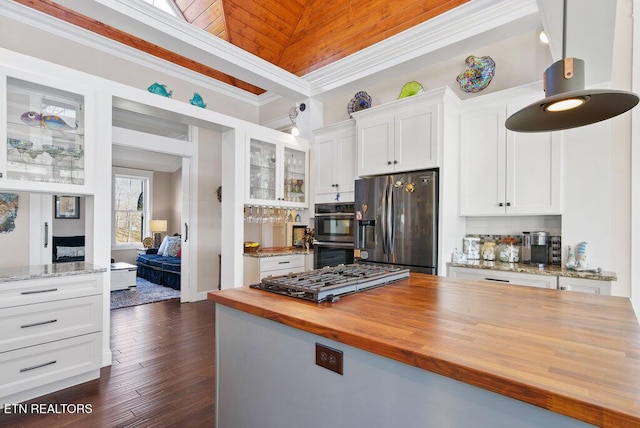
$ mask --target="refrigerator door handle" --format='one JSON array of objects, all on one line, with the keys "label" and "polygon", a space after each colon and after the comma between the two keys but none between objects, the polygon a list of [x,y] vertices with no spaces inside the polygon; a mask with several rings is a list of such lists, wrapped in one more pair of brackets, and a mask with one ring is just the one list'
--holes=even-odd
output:
[{"label": "refrigerator door handle", "polygon": [[396,227],[395,223],[396,207],[395,201],[393,197],[393,191],[394,187],[391,185],[389,185],[389,245],[389,254],[393,254],[395,239],[396,236],[395,231]]},{"label": "refrigerator door handle", "polygon": [[385,201],[386,206],[385,213],[385,228],[386,230],[385,235],[386,249],[385,254],[392,254],[393,236],[392,197],[393,189],[391,184],[387,184],[386,188]]}]

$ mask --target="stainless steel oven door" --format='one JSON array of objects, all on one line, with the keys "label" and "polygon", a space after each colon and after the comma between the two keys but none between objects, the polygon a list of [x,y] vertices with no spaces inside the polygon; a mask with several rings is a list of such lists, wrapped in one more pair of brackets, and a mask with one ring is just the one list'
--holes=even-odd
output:
[{"label": "stainless steel oven door", "polygon": [[353,243],[355,232],[354,226],[355,218],[354,214],[341,214],[334,213],[330,214],[316,214],[314,218],[315,226],[315,237],[318,241],[325,242],[334,242]]},{"label": "stainless steel oven door", "polygon": [[329,266],[336,266],[342,264],[350,264],[354,262],[354,243],[322,242],[314,241],[314,269],[318,269]]}]

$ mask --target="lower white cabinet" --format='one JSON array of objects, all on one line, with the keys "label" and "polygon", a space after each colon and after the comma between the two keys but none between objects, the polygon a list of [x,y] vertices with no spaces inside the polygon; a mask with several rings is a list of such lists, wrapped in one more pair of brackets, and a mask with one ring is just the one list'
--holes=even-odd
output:
[{"label": "lower white cabinet", "polygon": [[529,274],[514,272],[510,272],[487,269],[464,268],[456,267],[449,267],[449,271],[448,276],[458,278],[464,278],[489,282],[505,284],[528,286],[553,289],[557,289],[557,276]]},{"label": "lower white cabinet", "polygon": [[293,272],[302,272],[306,270],[305,254],[289,254],[285,255],[260,257],[244,257],[244,285],[249,285],[258,283],[264,278],[268,276],[273,276],[284,275]]},{"label": "lower white cabinet", "polygon": [[93,270],[85,274],[75,274],[23,280],[5,281],[0,284],[0,396],[0,405],[18,403],[99,377],[102,357],[103,274]]},{"label": "lower white cabinet", "polygon": [[594,294],[611,295],[611,281],[598,280],[566,277],[559,277],[559,289],[562,290],[582,292]]}]

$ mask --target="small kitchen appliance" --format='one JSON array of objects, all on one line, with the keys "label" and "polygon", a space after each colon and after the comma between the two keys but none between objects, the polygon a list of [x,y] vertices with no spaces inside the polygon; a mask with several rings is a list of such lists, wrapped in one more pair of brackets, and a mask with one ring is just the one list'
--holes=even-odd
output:
[{"label": "small kitchen appliance", "polygon": [[549,262],[549,232],[536,231],[538,232],[531,232],[531,256],[530,263],[533,265],[547,265]]}]

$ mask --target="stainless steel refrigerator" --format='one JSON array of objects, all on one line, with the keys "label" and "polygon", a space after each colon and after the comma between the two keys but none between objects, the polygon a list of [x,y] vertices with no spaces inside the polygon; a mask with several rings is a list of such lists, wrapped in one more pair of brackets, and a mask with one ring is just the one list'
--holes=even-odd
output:
[{"label": "stainless steel refrigerator", "polygon": [[355,180],[355,207],[356,216],[355,261],[363,263],[388,264],[407,267],[412,271],[437,274],[438,188],[438,170],[424,170]]}]

